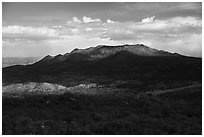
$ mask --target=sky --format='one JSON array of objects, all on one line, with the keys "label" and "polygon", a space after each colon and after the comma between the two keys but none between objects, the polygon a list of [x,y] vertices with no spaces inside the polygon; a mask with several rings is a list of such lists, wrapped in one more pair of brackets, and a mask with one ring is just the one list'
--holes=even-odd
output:
[{"label": "sky", "polygon": [[38,2],[34,3],[12,2],[7,3],[3,2],[2,7],[2,57],[42,57],[48,55],[53,55],[64,54],[69,52],[76,48],[82,48],[94,47],[98,45],[108,45],[113,46],[125,44],[143,44],[149,47],[189,56],[202,57],[202,2],[189,3],[191,2],[174,3],[146,2],[142,3],[136,2],[131,3],[121,2],[88,2],[84,3],[80,2],[75,3],[67,2],[52,2],[46,3]]}]

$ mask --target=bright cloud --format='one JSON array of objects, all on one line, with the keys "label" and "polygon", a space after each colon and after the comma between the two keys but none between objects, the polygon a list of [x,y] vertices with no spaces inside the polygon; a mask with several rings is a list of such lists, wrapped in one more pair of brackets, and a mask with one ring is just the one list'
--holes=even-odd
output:
[{"label": "bright cloud", "polygon": [[72,20],[75,22],[81,23],[81,19],[80,21],[77,17],[73,17]]},{"label": "bright cloud", "polygon": [[90,18],[92,17],[88,17],[84,16],[83,18],[83,22],[86,23],[99,22],[101,22],[101,20],[97,18],[95,19]]},{"label": "bright cloud", "polygon": [[107,19],[107,23],[113,23],[115,22],[109,19]]},{"label": "bright cloud", "polygon": [[149,23],[154,21],[155,16],[151,16],[153,17],[148,18],[150,17],[143,19],[142,19],[141,23]]},{"label": "bright cloud", "polygon": [[94,18],[94,19],[90,17],[85,16],[83,17],[82,17],[81,21],[80,19],[76,17],[72,17],[72,20],[67,21],[67,24],[78,23],[86,23],[84,24],[89,23],[100,22],[102,21],[98,18]]}]

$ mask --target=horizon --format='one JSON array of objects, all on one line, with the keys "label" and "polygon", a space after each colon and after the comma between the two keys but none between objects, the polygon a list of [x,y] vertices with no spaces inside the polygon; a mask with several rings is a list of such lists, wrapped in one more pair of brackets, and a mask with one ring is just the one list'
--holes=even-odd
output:
[{"label": "horizon", "polygon": [[[66,52],[62,54],[61,53],[53,55],[48,54],[44,56],[27,56],[29,57],[19,56],[20,57],[16,56],[11,56],[5,57],[7,56],[3,57],[2,55],[2,58],[39,58],[43,59],[44,57],[49,56],[54,57],[60,55],[64,55],[68,53],[71,53],[73,50],[78,49],[83,50],[89,48],[94,48],[100,46],[107,46],[114,47],[128,45],[128,46],[139,45],[141,44],[139,43],[137,44],[126,44],[112,45],[97,45],[92,47],[82,48],[75,48],[71,50],[68,52]],[[153,48],[151,49],[155,49],[159,51],[163,51],[168,52],[172,54],[177,54],[188,57],[193,57],[195,56],[190,56],[181,54],[176,52],[172,52],[165,50]],[[146,47],[150,48],[152,48],[147,45],[142,44],[140,45],[146,46]],[[202,56],[200,57],[194,57],[197,58],[202,58]]]},{"label": "horizon", "polygon": [[86,3],[62,2],[51,3],[27,2],[18,3],[12,2],[2,2],[2,57],[44,57],[47,55],[55,56],[55,55],[68,53],[76,48],[83,49],[100,45],[109,45],[114,46],[128,44],[143,44],[151,48],[162,50],[172,53],[177,53],[182,55],[202,58],[202,2],[147,2],[109,2],[111,3],[103,2],[99,3],[95,2]]}]

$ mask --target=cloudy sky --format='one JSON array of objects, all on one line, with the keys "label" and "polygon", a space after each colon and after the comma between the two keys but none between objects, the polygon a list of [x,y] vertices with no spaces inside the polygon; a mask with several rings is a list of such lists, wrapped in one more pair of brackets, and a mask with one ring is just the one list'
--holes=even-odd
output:
[{"label": "cloudy sky", "polygon": [[202,53],[202,3],[138,3],[95,3],[2,3],[2,14],[3,24],[2,33],[3,57],[22,57],[41,56],[63,54],[69,52],[75,48],[85,48],[100,45],[110,45],[133,44],[142,43],[150,47],[169,51],[191,56],[201,57]]}]

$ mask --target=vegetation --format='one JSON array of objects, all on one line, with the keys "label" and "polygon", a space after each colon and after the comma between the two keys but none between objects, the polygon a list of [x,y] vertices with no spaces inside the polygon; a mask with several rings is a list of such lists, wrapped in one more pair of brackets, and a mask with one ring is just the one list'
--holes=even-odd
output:
[{"label": "vegetation", "polygon": [[2,115],[3,125],[2,130],[4,135],[7,134],[149,134],[202,134],[202,95],[201,88],[193,88],[195,89],[176,92],[168,93],[157,96],[147,96],[138,99],[137,96],[127,94],[119,95],[121,94],[98,95],[92,96],[71,94],[67,93],[63,95],[44,95],[29,96],[22,98],[3,98],[3,108]]}]

